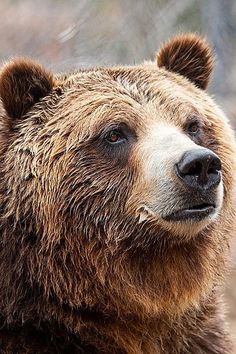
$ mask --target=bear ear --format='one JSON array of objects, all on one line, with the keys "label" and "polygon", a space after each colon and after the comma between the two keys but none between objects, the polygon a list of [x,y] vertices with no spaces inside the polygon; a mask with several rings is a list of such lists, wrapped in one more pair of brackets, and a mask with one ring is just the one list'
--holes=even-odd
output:
[{"label": "bear ear", "polygon": [[177,73],[186,77],[198,87],[202,89],[206,88],[209,82],[213,67],[213,60],[214,62],[213,54],[211,48],[205,40],[199,36],[195,34],[187,34],[183,35],[179,35],[170,39],[170,40],[161,47],[157,54],[157,63],[159,67],[163,67],[167,70]]},{"label": "bear ear", "polygon": [[10,118],[20,118],[37,102],[43,97],[50,93],[54,85],[54,80],[52,74],[43,68],[40,64],[28,59],[14,59],[8,63],[1,69],[0,76],[0,96],[4,107]]}]

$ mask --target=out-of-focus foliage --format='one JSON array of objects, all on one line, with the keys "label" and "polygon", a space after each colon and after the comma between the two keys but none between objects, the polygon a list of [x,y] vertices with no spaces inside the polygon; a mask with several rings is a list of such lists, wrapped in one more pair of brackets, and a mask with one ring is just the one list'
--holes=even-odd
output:
[{"label": "out-of-focus foliage", "polygon": [[[81,67],[115,64],[132,64],[140,62],[146,59],[154,59],[156,51],[160,44],[174,34],[187,31],[194,31],[206,36],[213,46],[216,56],[216,62],[214,78],[209,91],[216,96],[218,101],[236,126],[236,107],[235,103],[236,89],[236,0],[230,0],[33,0],[0,0],[0,7],[1,18],[0,25],[0,56],[1,62],[13,56],[29,56],[35,58],[55,72],[70,70]],[[232,274],[227,290],[229,312],[230,328],[236,339],[236,275]]]}]

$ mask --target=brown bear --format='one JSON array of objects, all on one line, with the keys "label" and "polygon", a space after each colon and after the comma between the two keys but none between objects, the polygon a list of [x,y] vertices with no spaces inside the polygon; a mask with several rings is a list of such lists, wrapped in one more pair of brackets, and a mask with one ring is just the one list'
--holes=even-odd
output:
[{"label": "brown bear", "polygon": [[233,196],[236,148],[232,132],[225,116],[205,91],[211,75],[213,63],[212,51],[205,40],[193,34],[175,36],[158,51],[157,63],[149,62],[137,66],[117,67],[100,67],[54,76],[38,64],[30,60],[16,59],[6,64],[0,71],[1,120],[0,143],[1,150],[0,183],[1,212],[0,273],[0,354],[85,353],[125,354],[182,353],[230,353],[231,349],[221,308],[221,283],[226,270],[229,240],[233,231],[234,213]]}]

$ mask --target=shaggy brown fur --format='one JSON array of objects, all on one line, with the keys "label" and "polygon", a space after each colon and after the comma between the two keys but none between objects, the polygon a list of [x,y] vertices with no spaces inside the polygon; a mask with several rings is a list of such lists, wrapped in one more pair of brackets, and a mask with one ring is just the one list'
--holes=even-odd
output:
[{"label": "shaggy brown fur", "polygon": [[157,58],[157,62],[159,67],[165,67],[166,69],[183,75],[196,84],[200,88],[205,89],[209,82],[213,67],[213,59],[212,52],[209,46],[202,38],[198,38],[194,35],[191,35],[179,35],[172,39],[163,46],[158,53]]},{"label": "shaggy brown fur", "polygon": [[[230,353],[230,345],[225,331],[220,302],[220,286],[227,264],[228,242],[233,230],[234,210],[232,201],[235,165],[235,145],[232,132],[222,112],[206,94],[187,79],[194,81],[198,87],[205,87],[209,77],[210,50],[199,37],[183,36],[183,54],[180,50],[173,57],[176,39],[164,46],[158,56],[158,65],[165,66],[170,61],[172,68],[159,68],[152,64],[129,67],[97,68],[54,78],[41,67],[29,61],[16,60],[2,68],[0,79],[0,92],[5,110],[1,115],[1,147],[0,190],[1,205],[0,282],[0,340],[1,354],[84,353],[148,354],[201,353],[221,354]],[[208,148],[217,153],[221,160],[224,191],[223,205],[216,218],[203,223],[177,225],[164,222],[161,213],[179,203],[185,203],[194,196],[183,188],[168,169],[162,184],[147,172],[162,157],[155,151],[159,146],[151,133],[162,124],[166,124],[187,137],[186,128],[191,121],[202,123],[200,138],[188,138],[189,142]],[[121,126],[126,135],[125,144],[110,145],[107,141],[108,133]],[[145,216],[141,210],[144,202],[149,205],[154,200],[158,212]],[[161,188],[170,188],[171,182],[172,197],[162,202],[158,201]],[[188,60],[193,76],[189,75]],[[184,56],[185,62],[183,66],[179,64]],[[196,60],[197,57],[201,58],[201,67]],[[161,173],[165,166],[155,172]],[[176,41],[181,44],[181,36]]]},{"label": "shaggy brown fur", "polygon": [[14,60],[6,66],[1,76],[0,95],[2,99],[3,105],[6,110],[12,118],[19,118],[27,112],[31,106],[38,102],[43,97],[50,93],[50,92],[53,87],[53,76],[40,65],[28,59],[27,60],[21,59],[23,60]]}]

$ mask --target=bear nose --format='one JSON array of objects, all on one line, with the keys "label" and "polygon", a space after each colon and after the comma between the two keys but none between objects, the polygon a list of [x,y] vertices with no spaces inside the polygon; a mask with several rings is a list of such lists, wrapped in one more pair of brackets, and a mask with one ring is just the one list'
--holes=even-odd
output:
[{"label": "bear nose", "polygon": [[220,171],[221,169],[221,162],[218,156],[209,149],[196,149],[185,152],[176,166],[176,174],[182,181],[186,186],[200,190],[207,190],[216,187],[220,183],[221,177]]}]

